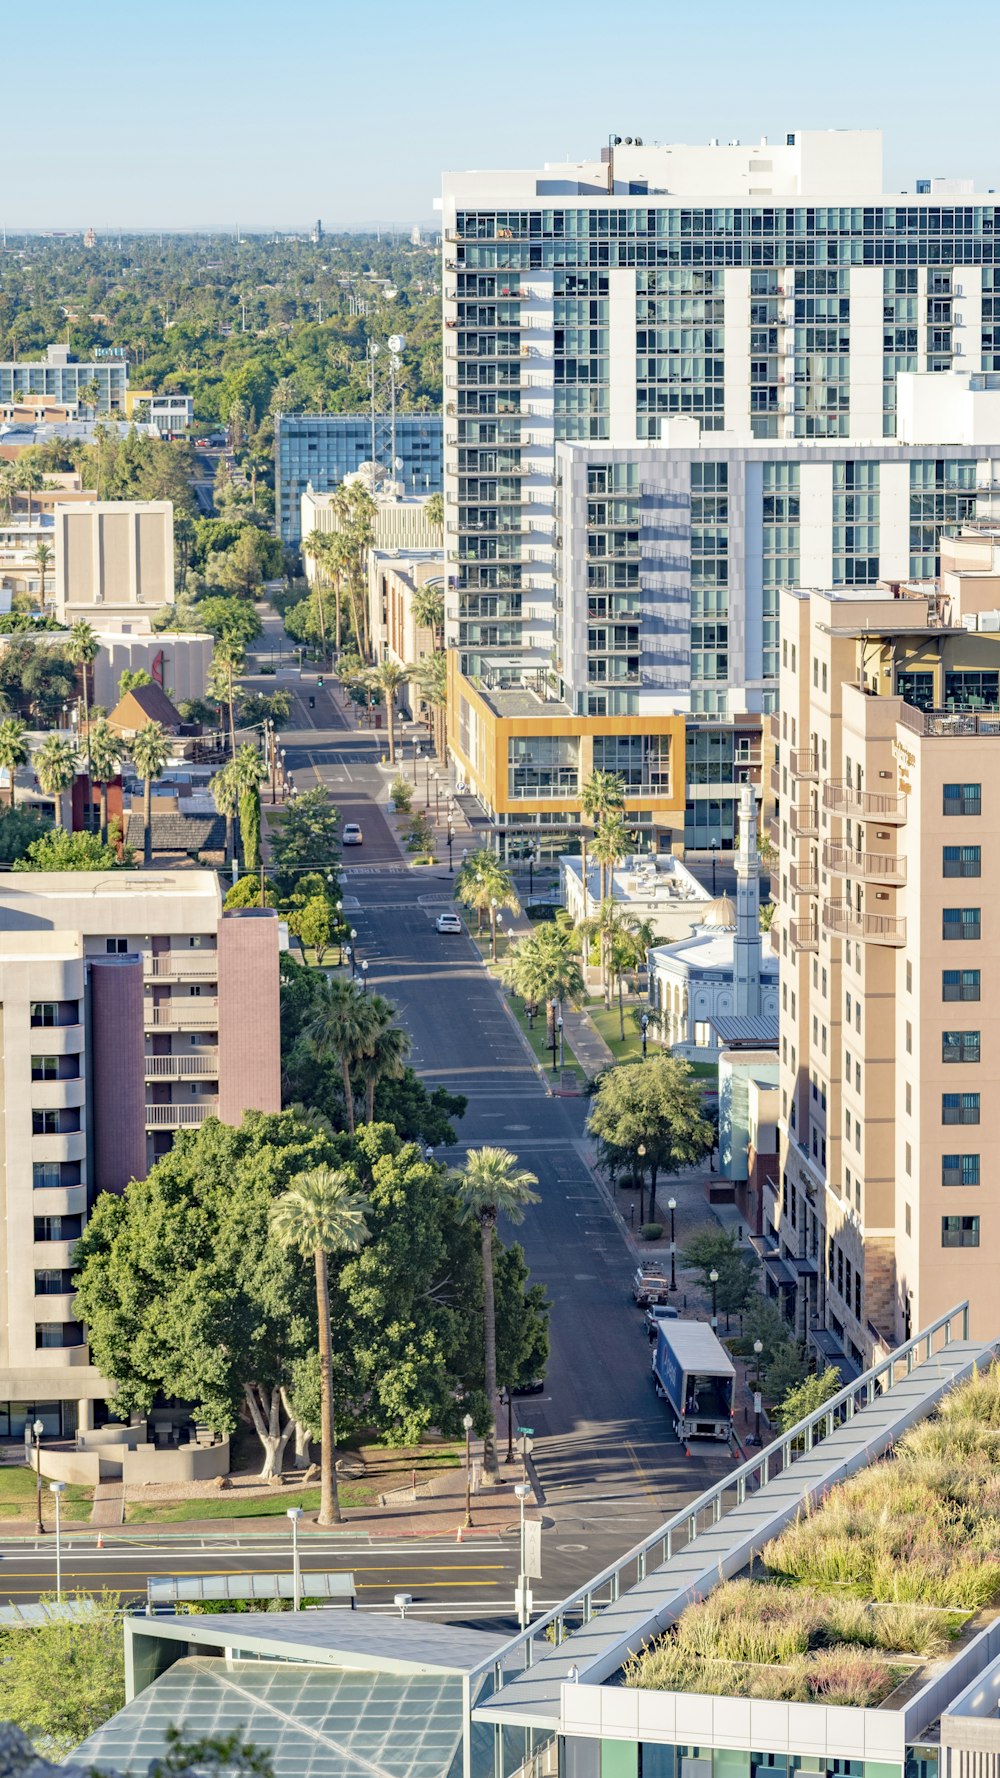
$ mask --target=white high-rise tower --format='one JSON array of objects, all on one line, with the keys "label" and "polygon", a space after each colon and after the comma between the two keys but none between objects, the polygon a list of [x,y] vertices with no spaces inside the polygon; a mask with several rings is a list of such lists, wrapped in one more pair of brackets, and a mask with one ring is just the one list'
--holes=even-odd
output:
[{"label": "white high-rise tower", "polygon": [[761,1014],[761,935],[759,919],[759,858],[756,839],[756,810],[752,786],[748,783],[742,786],[739,816],[739,837],[736,861],[736,891],[737,919],[733,958],[734,1010],[735,1017],[751,1018]]}]

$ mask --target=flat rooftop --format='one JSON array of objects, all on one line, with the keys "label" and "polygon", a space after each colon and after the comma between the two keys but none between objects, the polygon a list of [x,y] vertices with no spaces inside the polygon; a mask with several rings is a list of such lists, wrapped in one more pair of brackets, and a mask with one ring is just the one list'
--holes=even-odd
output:
[{"label": "flat rooftop", "polygon": [[497,717],[505,718],[541,716],[548,717],[570,717],[574,714],[564,700],[541,696],[526,686],[488,688],[474,681],[474,688]]}]

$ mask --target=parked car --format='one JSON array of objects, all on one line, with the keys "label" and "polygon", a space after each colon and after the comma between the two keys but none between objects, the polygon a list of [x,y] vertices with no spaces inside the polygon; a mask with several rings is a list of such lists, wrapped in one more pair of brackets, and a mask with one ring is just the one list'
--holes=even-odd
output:
[{"label": "parked car", "polygon": [[667,1277],[658,1265],[640,1264],[635,1271],[632,1282],[632,1292],[635,1302],[641,1307],[645,1308],[652,1303],[665,1303],[669,1295],[669,1283]]},{"label": "parked car", "polygon": [[341,838],[342,847],[363,845],[363,832],[361,826],[353,821],[344,825]]},{"label": "parked car", "polygon": [[444,911],[437,916],[435,923],[437,932],[445,934],[461,934],[464,926],[460,916],[454,911]]},{"label": "parked car", "polygon": [[650,1343],[655,1342],[659,1326],[662,1321],[678,1319],[678,1310],[670,1305],[661,1303],[651,1303],[644,1313],[644,1327]]}]

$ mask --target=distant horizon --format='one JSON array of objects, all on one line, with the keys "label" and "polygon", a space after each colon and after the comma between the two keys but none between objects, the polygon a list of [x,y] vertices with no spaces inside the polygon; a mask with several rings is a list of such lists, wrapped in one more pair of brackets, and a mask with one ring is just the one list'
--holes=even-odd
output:
[{"label": "distant horizon", "polygon": [[[309,223],[293,224],[268,221],[243,224],[238,222],[183,224],[100,224],[92,221],[29,226],[7,222],[0,225],[9,246],[11,237],[50,238],[80,238],[92,228],[99,243],[120,236],[150,237],[160,235],[183,236],[213,236],[254,238],[274,233],[289,238],[309,236],[316,222],[314,217]],[[323,238],[344,234],[398,234],[408,238],[414,227],[440,236],[442,224],[439,217],[395,222],[377,219],[340,223],[322,221]]]}]

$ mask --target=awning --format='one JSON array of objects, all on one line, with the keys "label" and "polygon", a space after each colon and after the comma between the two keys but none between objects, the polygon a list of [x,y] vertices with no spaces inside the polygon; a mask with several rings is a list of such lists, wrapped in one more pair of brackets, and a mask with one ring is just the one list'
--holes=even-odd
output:
[{"label": "awning", "polygon": [[854,1381],[862,1374],[860,1366],[844,1352],[835,1335],[828,1328],[816,1328],[811,1331],[809,1336],[810,1342],[823,1362],[837,1369],[845,1386]]}]

